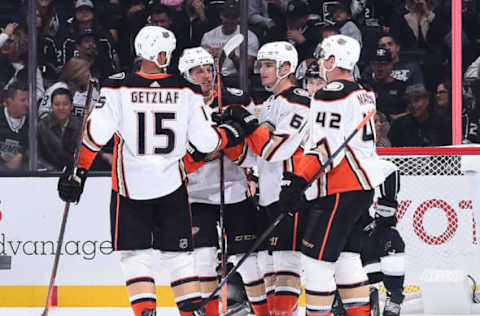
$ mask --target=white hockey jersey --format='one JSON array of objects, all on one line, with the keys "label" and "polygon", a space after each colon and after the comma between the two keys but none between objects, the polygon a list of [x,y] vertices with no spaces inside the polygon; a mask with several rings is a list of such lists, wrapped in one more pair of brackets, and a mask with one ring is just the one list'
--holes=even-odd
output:
[{"label": "white hockey jersey", "polygon": [[123,196],[133,199],[151,199],[164,196],[174,191],[181,185],[184,178],[181,159],[185,154],[188,140],[195,145],[198,150],[205,153],[217,150],[225,136],[210,125],[201,109],[203,97],[192,90],[197,88],[174,76],[166,75],[126,74],[120,73],[109,78],[101,89],[100,99],[89,117],[83,139],[82,151],[80,156],[79,167],[88,169],[96,153],[114,135],[114,159],[112,167],[112,188]]},{"label": "white hockey jersey", "polygon": [[[375,94],[355,82],[343,80],[333,81],[317,92],[311,102],[309,120],[309,135],[304,146],[304,153],[299,152],[295,160],[294,172],[309,181],[320,168],[339,147],[370,111],[375,109]],[[384,175],[382,169],[379,165],[379,158],[376,153],[374,121],[373,116],[363,128],[336,157],[332,163],[307,192],[307,199],[311,200],[320,197],[340,192],[359,190],[371,190],[384,181]]]},{"label": "white hockey jersey", "polygon": [[254,133],[246,138],[248,145],[248,151],[245,158],[241,155],[236,160],[243,166],[257,166],[258,170],[259,186],[259,205],[266,206],[278,201],[281,188],[280,185],[284,171],[292,171],[293,162],[292,157],[300,145],[308,129],[308,118],[310,98],[307,91],[296,87],[293,87],[284,91],[278,95],[272,95],[262,104],[255,106],[252,112],[256,114],[261,123],[261,127],[257,128]]},{"label": "white hockey jersey", "polygon": [[[188,189],[190,202],[195,203],[203,203],[216,205],[220,204],[220,163],[219,158],[208,162],[194,172],[188,175]],[[224,182],[225,204],[231,204],[238,203],[244,200],[248,197],[248,183],[245,169],[240,167],[229,159],[224,158]],[[222,92],[223,104],[228,105],[232,104],[248,106],[250,103],[250,98],[244,95],[242,90],[227,88]],[[212,125],[214,123],[211,118],[213,112],[218,112],[218,98],[215,98],[212,104],[204,106],[205,113]]]},{"label": "white hockey jersey", "polygon": [[[46,90],[41,102],[39,106],[38,113],[39,117],[42,118],[52,111],[51,106],[51,97],[53,93],[56,89],[63,88],[68,89],[68,85],[64,82],[60,81],[51,86]],[[87,91],[82,92],[78,91],[73,95],[73,105],[74,107],[72,113],[75,116],[81,117],[83,114],[83,110],[85,106],[86,102],[87,95]],[[100,93],[97,87],[94,87],[92,93],[92,104],[97,103],[99,98]]]}]

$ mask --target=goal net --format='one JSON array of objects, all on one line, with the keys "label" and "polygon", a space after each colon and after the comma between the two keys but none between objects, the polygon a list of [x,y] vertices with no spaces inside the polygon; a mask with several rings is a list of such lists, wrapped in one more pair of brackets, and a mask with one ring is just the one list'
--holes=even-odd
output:
[{"label": "goal net", "polygon": [[406,247],[406,269],[405,292],[407,300],[421,296],[421,288],[420,279],[422,272],[426,269],[462,270],[480,282],[480,251],[478,229],[475,218],[480,221],[480,186],[475,187],[475,182],[479,183],[478,178],[480,173],[475,172],[475,168],[480,169],[480,163],[474,160],[480,160],[480,148],[379,148],[378,152],[382,159],[391,161],[398,166],[401,174],[401,180],[397,213],[398,221],[397,227],[405,241]]}]

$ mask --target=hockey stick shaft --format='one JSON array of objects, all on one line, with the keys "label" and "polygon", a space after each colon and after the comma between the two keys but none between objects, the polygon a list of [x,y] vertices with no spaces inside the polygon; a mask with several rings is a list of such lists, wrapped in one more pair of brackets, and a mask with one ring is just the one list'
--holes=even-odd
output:
[{"label": "hockey stick shaft", "polygon": [[[226,275],[226,254],[224,218],[225,206],[225,186],[224,163],[224,153],[223,150],[220,154],[219,162],[220,174],[220,196],[219,215],[220,237],[221,262],[222,276],[222,280]],[[221,75],[222,66],[225,60],[230,54],[235,49],[243,42],[243,35],[237,34],[230,39],[224,46],[219,57],[216,66],[217,78],[217,93],[219,112],[220,116],[223,111],[222,86]],[[226,284],[222,288],[221,299],[222,297],[222,313],[227,313],[227,288]]]},{"label": "hockey stick shaft", "polygon": [[[61,250],[63,243],[67,220],[70,207],[70,202],[65,202],[58,240],[55,254],[53,266],[49,283],[46,301],[42,316],[47,316],[48,314],[51,300],[59,262]],[[75,151],[73,169],[73,174],[75,174],[77,168],[82,144],[83,132],[85,129],[87,119],[90,108],[91,98],[92,100],[93,87],[95,83],[91,78],[88,84],[86,102],[83,113],[82,118],[81,130]]]},{"label": "hockey stick shaft", "polygon": [[[202,307],[209,301],[214,298],[215,295],[228,280],[238,269],[249,256],[265,241],[271,233],[279,224],[283,220],[287,213],[282,212],[256,240],[254,244],[240,259],[237,263],[228,273],[225,277],[219,284],[215,290],[210,295],[210,296],[195,304],[192,304],[192,310],[196,310]],[[315,174],[302,191],[301,195],[305,194],[308,189],[318,178],[333,162],[336,157],[348,144],[351,140],[367,123],[375,113],[377,111],[371,110],[354,130],[337,149],[321,167]]]},{"label": "hockey stick shaft", "polygon": [[[224,167],[224,153],[223,150],[220,154],[219,162],[220,184],[220,196],[219,215],[220,237],[221,265],[221,269],[222,273],[221,276],[223,280],[226,275],[226,256],[225,233],[224,221],[225,203],[225,190]],[[221,67],[224,61],[225,52],[223,50],[217,64],[217,96],[218,100],[219,114],[221,115],[223,111],[222,89],[221,80]],[[228,294],[226,285],[222,287],[221,300],[222,304],[222,312],[226,314],[228,301],[227,296]]]}]

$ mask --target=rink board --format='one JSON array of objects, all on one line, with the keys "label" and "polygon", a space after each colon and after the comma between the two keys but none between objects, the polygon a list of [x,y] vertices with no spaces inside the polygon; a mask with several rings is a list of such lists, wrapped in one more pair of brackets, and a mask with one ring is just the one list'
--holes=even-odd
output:
[{"label": "rink board", "polygon": [[[57,178],[2,178],[0,182],[0,254],[12,255],[12,270],[0,270],[0,306],[40,306],[44,304],[54,256],[54,249],[58,236],[64,204],[57,196]],[[405,206],[398,227],[406,239],[407,247],[407,284],[417,285],[422,269],[426,267],[463,269],[480,281],[479,268],[480,264],[476,225],[473,214],[471,184],[468,177],[453,177],[449,178],[423,177],[422,185],[435,195],[424,194],[407,190],[414,185],[409,182],[420,180],[403,177],[400,203]],[[93,177],[88,179],[80,205],[71,205],[57,277],[54,303],[58,306],[106,306],[121,307],[129,305],[117,254],[111,252],[109,217],[110,179],[106,177]],[[162,265],[157,259],[154,266],[159,306],[175,306]],[[432,208],[422,210],[428,200],[443,199],[445,209]],[[430,244],[425,241],[438,240],[434,237],[444,235],[446,230],[452,235],[444,241]],[[413,229],[421,221],[421,229]],[[304,305],[303,295],[300,302]]]}]

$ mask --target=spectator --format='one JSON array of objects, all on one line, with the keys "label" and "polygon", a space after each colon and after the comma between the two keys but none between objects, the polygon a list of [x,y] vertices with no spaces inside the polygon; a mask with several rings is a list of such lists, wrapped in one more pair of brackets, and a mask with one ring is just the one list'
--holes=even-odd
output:
[{"label": "spectator", "polygon": [[351,12],[350,7],[342,3],[338,3],[332,10],[333,18],[335,22],[335,26],[337,26],[341,34],[349,36],[356,39],[362,47],[362,36],[360,31],[356,24],[352,20],[352,16]]},{"label": "spectator", "polygon": [[390,128],[390,123],[389,123],[387,118],[384,114],[380,112],[376,112],[375,115],[374,120],[375,124],[376,140],[376,147],[391,147],[391,143],[390,140],[385,136],[387,135]]},{"label": "spectator", "polygon": [[448,49],[445,45],[444,38],[450,30],[449,22],[442,19],[440,14],[435,13],[436,5],[436,0],[406,0],[406,6],[407,12],[397,19],[393,19],[391,28],[391,32],[395,37],[402,48],[415,50],[418,54],[423,54],[422,65],[425,78],[425,85],[431,92],[439,79],[443,77],[444,71],[442,65],[448,58]]},{"label": "spectator", "polygon": [[[16,28],[0,49],[0,69],[3,69],[0,73],[0,89],[7,89],[10,84],[16,81],[19,81],[28,82],[28,70],[27,72],[26,62],[28,50],[28,45],[27,34],[22,29]],[[42,75],[39,69],[37,67],[36,78],[36,89],[37,101],[42,98],[44,91],[44,87]]]},{"label": "spectator", "polygon": [[[54,38],[56,42],[60,42],[64,32],[66,24],[66,18],[60,11],[55,8],[54,4],[54,0],[37,0],[37,6],[38,12],[42,21],[42,26],[45,28],[43,32]],[[21,24],[25,21],[29,11],[28,9],[28,5],[24,5],[17,13],[14,19],[16,23]]]},{"label": "spectator", "polygon": [[451,134],[445,127],[448,123],[431,110],[430,95],[423,85],[413,85],[407,87],[406,91],[408,114],[393,121],[391,128],[388,135],[393,147],[421,147],[451,145]]},{"label": "spectator", "polygon": [[101,82],[107,77],[115,73],[117,69],[111,58],[99,52],[100,46],[99,48],[100,43],[99,39],[96,34],[90,29],[85,29],[80,31],[75,38],[76,56],[80,57],[86,60],[90,63],[90,70],[95,78],[98,78]]},{"label": "spectator", "polygon": [[303,0],[292,0],[288,2],[286,14],[283,20],[267,31],[265,38],[265,42],[280,41],[287,41],[294,45],[298,53],[298,57],[299,63],[308,58],[311,58],[318,44],[321,40],[320,30],[322,25],[320,20],[316,19],[310,19],[310,9],[307,3]]},{"label": "spectator", "polygon": [[64,166],[73,164],[73,155],[77,143],[78,143],[81,131],[81,119],[72,115],[73,105],[73,97],[70,91],[64,88],[57,88],[51,95],[52,112],[38,122],[38,136],[39,152],[40,156],[56,170],[61,170]]},{"label": "spectator", "polygon": [[187,45],[190,47],[195,47],[200,46],[202,38],[204,34],[212,29],[217,25],[214,24],[216,20],[212,15],[211,10],[207,9],[204,0],[186,0],[185,7],[190,20],[189,44]]},{"label": "spectator", "polygon": [[116,72],[119,68],[119,59],[113,45],[114,41],[110,33],[104,29],[96,19],[94,11],[94,6],[91,0],[77,0],[75,3],[75,10],[74,15],[67,26],[67,30],[62,49],[63,63],[64,64],[72,57],[78,55],[78,42],[76,41],[79,37],[83,39],[83,35],[92,33],[95,34],[96,39],[95,44],[99,63],[104,63],[106,68],[113,68]]},{"label": "spectator", "polygon": [[[405,82],[406,86],[417,84],[424,84],[423,74],[419,64],[415,61],[406,61],[401,59],[401,48],[397,41],[392,34],[388,33],[382,33],[378,39],[378,47],[389,50],[392,56],[393,62],[392,77],[398,80]],[[362,78],[367,79],[372,79],[372,70],[370,66],[367,66],[362,74]]]},{"label": "spectator", "polygon": [[[201,42],[201,46],[210,52],[214,58],[218,58],[224,44],[235,35],[240,33],[239,21],[240,13],[239,3],[238,0],[226,0],[225,3],[220,12],[221,25],[206,33],[204,35]],[[239,49],[236,49],[225,61],[221,70],[224,77],[233,76],[238,78],[237,74],[240,67]],[[247,64],[248,72],[252,73],[255,58],[258,51],[259,43],[257,38],[253,32],[248,31],[248,57]],[[236,82],[235,87],[238,87],[238,80],[232,80]]]},{"label": "spectator", "polygon": [[[451,92],[451,83],[446,81],[442,81],[437,85],[436,90],[435,100],[433,108],[433,112],[440,117],[446,121],[451,122],[452,117],[451,100],[452,97]],[[451,127],[451,123],[449,126]]]},{"label": "spectator", "polygon": [[392,57],[389,51],[380,47],[371,59],[370,64],[373,71],[373,80],[370,82],[376,94],[377,109],[381,112],[387,115],[388,119],[395,119],[406,114],[407,114],[406,104],[404,98],[406,86],[404,82],[396,79],[392,77],[393,61]]},{"label": "spectator", "polygon": [[[48,24],[44,23],[42,16],[39,9],[37,9],[36,20],[37,42],[37,62],[43,78],[45,86],[50,86],[53,82],[58,80],[58,76],[61,69],[61,55],[60,57],[61,50],[57,49],[58,43],[55,37],[53,36]],[[28,21],[29,15],[29,11],[25,15],[24,19],[19,26],[20,29],[23,29],[26,34],[28,34],[29,25]]]},{"label": "spectator", "polygon": [[5,106],[0,111],[0,170],[13,170],[22,168],[22,165],[25,160],[28,144],[28,88],[26,82],[13,82],[5,92],[4,98],[5,102]]},{"label": "spectator", "polygon": [[2,33],[0,33],[0,48],[5,44],[7,40],[11,38],[13,33],[15,30],[17,26],[17,24],[15,23],[8,23],[4,29],[2,29]]},{"label": "spectator", "polygon": [[250,0],[248,4],[248,18],[249,26],[259,38],[262,38],[265,32],[275,26],[275,20],[270,17],[268,10],[269,3],[273,2],[272,0],[268,1],[262,0]]},{"label": "spectator", "polygon": [[[64,88],[69,90],[73,96],[73,116],[81,116],[83,113],[83,109],[85,105],[87,93],[88,80],[91,75],[90,70],[90,63],[84,59],[77,57],[73,57],[64,66],[60,75],[60,81],[51,86],[46,92],[39,107],[38,113],[40,118],[44,118],[46,116],[52,111],[51,107],[52,93],[59,88]],[[99,90],[94,87],[92,98],[94,103],[99,97]]]}]

